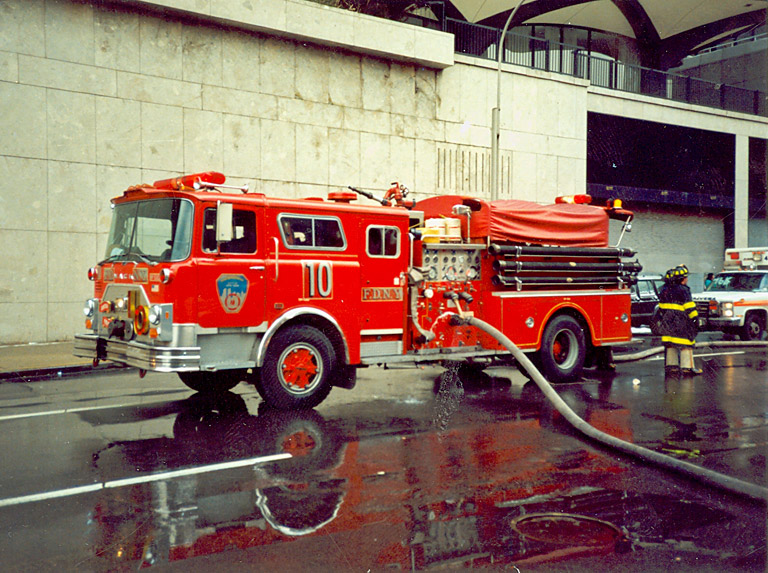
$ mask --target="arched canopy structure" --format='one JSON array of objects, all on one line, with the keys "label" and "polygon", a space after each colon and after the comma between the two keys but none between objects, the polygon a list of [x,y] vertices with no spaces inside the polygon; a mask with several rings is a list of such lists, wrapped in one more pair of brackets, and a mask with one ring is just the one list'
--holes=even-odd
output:
[{"label": "arched canopy structure", "polygon": [[[625,37],[635,42],[645,64],[656,68],[667,69],[678,64],[685,56],[766,23],[768,0],[523,0],[512,22],[511,27],[526,25],[561,26],[589,29]],[[465,21],[501,28],[520,0],[449,0],[449,13]]]}]

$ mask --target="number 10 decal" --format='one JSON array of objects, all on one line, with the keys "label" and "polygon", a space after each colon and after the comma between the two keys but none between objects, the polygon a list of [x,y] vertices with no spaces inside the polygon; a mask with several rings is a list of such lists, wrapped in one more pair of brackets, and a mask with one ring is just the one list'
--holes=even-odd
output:
[{"label": "number 10 decal", "polygon": [[304,277],[305,292],[309,298],[328,298],[332,293],[333,287],[332,264],[327,261],[302,261],[304,272]]}]

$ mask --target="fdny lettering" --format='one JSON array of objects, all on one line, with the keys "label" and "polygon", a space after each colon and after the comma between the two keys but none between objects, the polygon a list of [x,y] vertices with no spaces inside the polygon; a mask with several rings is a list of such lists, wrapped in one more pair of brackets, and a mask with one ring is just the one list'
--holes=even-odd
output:
[{"label": "fdny lettering", "polygon": [[402,289],[398,288],[388,288],[366,287],[362,289],[362,301],[395,301],[402,300]]},{"label": "fdny lettering", "polygon": [[302,261],[304,280],[304,288],[305,296],[309,298],[329,298],[333,291],[333,283],[332,264],[328,261],[305,261]]},{"label": "fdny lettering", "polygon": [[244,275],[234,274],[223,274],[218,277],[217,282],[217,289],[220,302],[225,312],[230,313],[238,313],[243,307],[247,295],[249,283]]}]

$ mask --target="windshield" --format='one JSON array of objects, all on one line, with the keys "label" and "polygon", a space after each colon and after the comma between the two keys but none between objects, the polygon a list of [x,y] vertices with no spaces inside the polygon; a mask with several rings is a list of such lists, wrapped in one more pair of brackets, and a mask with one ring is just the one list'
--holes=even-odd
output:
[{"label": "windshield", "polygon": [[104,260],[141,260],[147,262],[177,261],[186,259],[190,254],[193,213],[193,207],[190,201],[176,198],[168,198],[118,204],[114,208],[113,217]]},{"label": "windshield", "polygon": [[707,292],[716,291],[736,292],[743,291],[767,290],[768,286],[766,283],[766,277],[768,274],[762,273],[720,273],[714,277],[713,281],[706,290]]}]

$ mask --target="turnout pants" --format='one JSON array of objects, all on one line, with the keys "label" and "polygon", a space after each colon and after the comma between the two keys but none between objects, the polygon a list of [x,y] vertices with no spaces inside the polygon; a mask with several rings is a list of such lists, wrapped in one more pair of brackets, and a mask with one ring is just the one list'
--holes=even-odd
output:
[{"label": "turnout pants", "polygon": [[671,346],[666,346],[665,362],[665,366],[667,369],[678,370],[694,370],[693,348],[689,347]]}]

